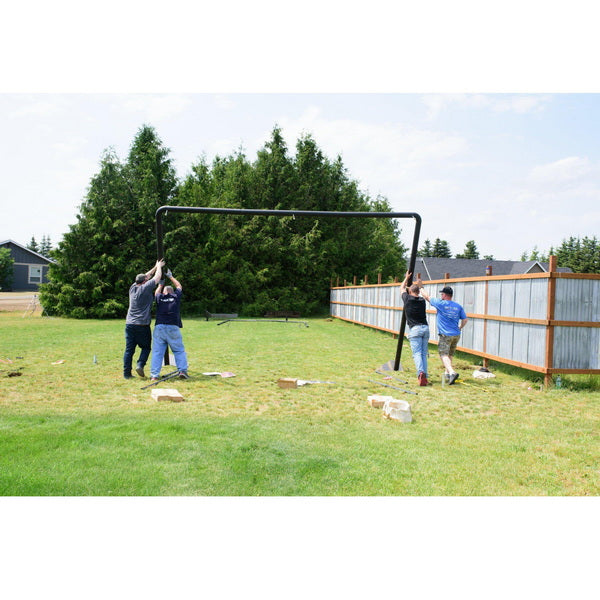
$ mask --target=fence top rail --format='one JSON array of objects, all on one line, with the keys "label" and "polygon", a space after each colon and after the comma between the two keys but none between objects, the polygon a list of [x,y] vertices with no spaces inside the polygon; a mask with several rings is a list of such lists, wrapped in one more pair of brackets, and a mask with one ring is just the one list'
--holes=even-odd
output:
[{"label": "fence top rail", "polygon": [[[517,274],[509,275],[485,276],[455,278],[428,280],[423,281],[423,285],[436,285],[453,283],[491,281],[514,280],[539,279],[548,279],[552,278],[588,280],[600,280],[600,274],[578,273],[550,272],[542,273]],[[390,282],[392,283],[372,284],[361,284],[341,286],[334,286],[330,289],[366,288],[369,287],[389,287],[400,286],[401,282]]]}]

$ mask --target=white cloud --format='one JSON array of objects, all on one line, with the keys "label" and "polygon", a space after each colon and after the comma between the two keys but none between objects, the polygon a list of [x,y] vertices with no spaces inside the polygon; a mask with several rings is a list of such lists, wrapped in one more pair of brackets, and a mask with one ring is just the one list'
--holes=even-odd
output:
[{"label": "white cloud", "polygon": [[397,123],[378,124],[346,119],[325,119],[318,108],[310,107],[297,119],[284,117],[278,120],[289,147],[293,150],[296,140],[308,131],[312,134],[320,147],[331,160],[340,154],[359,164],[369,164],[371,169],[378,165],[386,164],[387,168],[404,170],[414,168],[427,162],[456,157],[462,154],[467,148],[467,143],[464,137],[428,130],[420,130]]},{"label": "white cloud", "polygon": [[223,95],[224,94],[219,94],[214,96],[214,101],[216,106],[224,110],[232,110],[236,108],[237,104],[231,96]]},{"label": "white cloud", "polygon": [[128,95],[123,97],[119,102],[115,102],[114,106],[118,109],[124,109],[131,112],[142,113],[144,120],[150,123],[166,120],[180,114],[190,105],[192,101],[188,96],[175,94],[155,95],[147,94],[149,95]]},{"label": "white cloud", "polygon": [[60,106],[55,102],[43,100],[35,100],[33,101],[27,101],[19,108],[11,112],[9,116],[13,118],[30,117],[28,116],[39,117],[47,117],[55,114],[61,110]]},{"label": "white cloud", "polygon": [[51,148],[58,153],[62,155],[68,155],[82,152],[88,143],[86,138],[78,136],[72,136],[56,142],[51,145]]},{"label": "white cloud", "polygon": [[568,157],[551,163],[534,167],[530,172],[527,179],[534,184],[549,185],[555,185],[579,180],[594,171],[599,172],[598,167],[593,168],[590,162],[587,158],[573,157]]},{"label": "white cloud", "polygon": [[494,112],[512,112],[519,114],[541,111],[551,100],[550,96],[541,94],[526,95],[520,94],[515,95],[501,94],[432,94],[423,96],[423,101],[428,110],[428,119],[434,119],[444,110],[449,107],[471,110],[490,110]]}]

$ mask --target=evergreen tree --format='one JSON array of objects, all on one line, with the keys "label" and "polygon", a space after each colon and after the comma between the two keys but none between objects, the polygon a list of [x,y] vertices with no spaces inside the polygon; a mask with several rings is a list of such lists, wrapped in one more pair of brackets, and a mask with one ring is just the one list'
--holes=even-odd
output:
[{"label": "evergreen tree", "polygon": [[529,261],[548,262],[548,256],[550,255],[545,254],[539,250],[537,246],[534,246],[533,250],[529,253],[525,252],[522,254],[520,260],[523,261]]},{"label": "evergreen tree", "polygon": [[51,256],[52,245],[50,239],[50,237],[46,235],[43,235],[39,250],[39,252],[42,256],[49,257]]},{"label": "evergreen tree", "polygon": [[432,257],[433,255],[433,248],[429,239],[426,239],[421,248],[420,250],[419,248],[418,255],[421,257]]},{"label": "evergreen tree", "polygon": [[457,254],[455,258],[472,259],[479,259],[479,254],[474,240],[471,240],[466,243],[465,251],[461,254]]},{"label": "evergreen tree", "polygon": [[40,249],[38,244],[36,241],[34,236],[33,235],[29,243],[26,247],[30,250],[39,253]]},{"label": "evergreen tree", "polygon": [[155,211],[161,205],[170,203],[177,182],[167,152],[151,127],[145,126],[140,129],[133,143],[127,163],[123,166],[112,150],[106,151],[101,161],[100,172],[93,177],[86,197],[80,208],[76,223],[72,225],[53,254],[57,262],[49,267],[49,282],[40,286],[40,299],[47,311],[76,318],[99,317],[123,317],[128,307],[128,289],[136,274],[148,271],[156,260],[155,231]]},{"label": "evergreen tree", "polygon": [[452,254],[449,245],[447,241],[436,238],[433,245],[432,254],[433,257],[444,258],[451,258]]},{"label": "evergreen tree", "polygon": [[[290,309],[309,314],[327,303],[330,277],[349,278],[358,272],[375,279],[379,270],[388,278],[404,269],[404,248],[398,238],[397,224],[384,219],[247,217],[226,215],[194,215],[203,226],[196,225],[193,244],[199,249],[194,259],[186,262],[185,270],[206,273],[197,290],[210,312],[227,311],[259,315],[267,310]],[[257,155],[252,165],[241,152],[229,158],[215,158],[211,170],[204,160],[195,167],[180,187],[178,200],[182,205],[294,210],[391,211],[384,198],[373,201],[359,192],[355,182],[350,181],[340,158],[330,163],[309,135],[297,141],[295,158],[290,156],[280,130],[275,127],[271,137]],[[177,234],[169,239],[168,261],[176,244],[178,261],[191,252]]]},{"label": "evergreen tree", "polygon": [[574,273],[600,273],[600,243],[596,237],[588,238],[587,236],[582,239],[571,237],[567,240],[563,240],[562,244],[556,249],[555,253],[558,264],[562,267],[570,267]]}]

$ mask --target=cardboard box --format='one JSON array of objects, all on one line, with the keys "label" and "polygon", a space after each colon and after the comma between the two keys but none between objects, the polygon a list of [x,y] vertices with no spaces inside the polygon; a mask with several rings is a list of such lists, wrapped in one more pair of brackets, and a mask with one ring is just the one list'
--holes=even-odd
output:
[{"label": "cardboard box", "polygon": [[175,389],[164,389],[156,388],[151,391],[152,398],[157,401],[167,401],[180,402],[184,400],[184,397]]}]

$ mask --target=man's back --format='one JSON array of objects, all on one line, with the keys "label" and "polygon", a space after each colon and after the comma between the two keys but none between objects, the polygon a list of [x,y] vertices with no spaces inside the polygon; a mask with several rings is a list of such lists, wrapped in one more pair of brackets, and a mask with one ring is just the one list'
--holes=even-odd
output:
[{"label": "man's back", "polygon": [[437,327],[440,334],[447,336],[456,336],[460,335],[459,321],[466,318],[466,313],[461,305],[451,300],[439,300],[435,298],[431,298],[430,302],[437,310]]},{"label": "man's back", "polygon": [[140,285],[133,283],[129,290],[129,307],[126,319],[126,324],[139,325],[149,325],[151,321],[151,308],[153,300],[153,292],[157,282],[152,279]]}]

